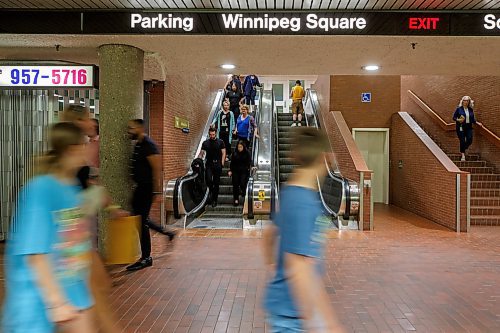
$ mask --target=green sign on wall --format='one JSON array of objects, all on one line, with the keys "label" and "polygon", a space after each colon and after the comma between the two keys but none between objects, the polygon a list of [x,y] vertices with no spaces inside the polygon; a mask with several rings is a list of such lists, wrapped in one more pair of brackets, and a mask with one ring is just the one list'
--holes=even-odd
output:
[{"label": "green sign on wall", "polygon": [[175,119],[175,123],[174,127],[176,128],[183,129],[189,129],[189,121],[187,119],[181,118],[176,116]]}]

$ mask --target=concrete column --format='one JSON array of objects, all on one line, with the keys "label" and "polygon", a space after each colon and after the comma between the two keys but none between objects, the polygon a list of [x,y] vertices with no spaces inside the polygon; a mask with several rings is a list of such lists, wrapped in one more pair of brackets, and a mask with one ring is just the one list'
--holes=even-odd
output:
[{"label": "concrete column", "polygon": [[100,178],[102,183],[110,193],[115,203],[129,210],[132,191],[132,185],[129,166],[132,146],[127,134],[127,124],[129,120],[143,117],[143,79],[144,51],[131,46],[110,44],[99,46],[99,90],[100,98],[99,102],[100,112]]}]

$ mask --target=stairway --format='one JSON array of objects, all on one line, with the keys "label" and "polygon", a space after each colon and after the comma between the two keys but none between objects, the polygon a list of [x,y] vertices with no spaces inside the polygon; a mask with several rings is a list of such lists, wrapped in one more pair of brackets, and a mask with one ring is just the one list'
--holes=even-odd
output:
[{"label": "stairway", "polygon": [[[228,176],[229,166],[229,162],[226,162],[223,168],[221,178],[219,190],[218,203],[217,207],[213,208],[210,204],[205,206],[205,213],[200,217],[205,218],[242,218],[243,201],[240,201],[240,205],[236,207],[233,205],[232,182],[231,178]],[[232,140],[232,153],[236,148],[237,140]]]},{"label": "stairway", "polygon": [[488,164],[488,162],[481,160],[480,155],[476,154],[467,155],[467,161],[460,161],[460,154],[448,154],[451,160],[462,170],[471,174],[471,200],[470,204],[471,212],[471,225],[479,225],[500,226],[500,174],[495,173],[495,169]]},{"label": "stairway", "polygon": [[[278,153],[279,161],[280,181],[280,185],[288,180],[290,175],[295,167],[295,166],[291,157],[293,147],[292,140],[293,131],[294,127],[291,127],[293,120],[291,113],[277,113],[278,123]],[[304,121],[302,121],[302,125],[304,126]]]},{"label": "stairway", "polygon": [[[496,173],[494,168],[486,161],[481,159],[479,154],[467,154],[467,161],[460,161],[461,154],[447,154],[450,159],[455,163],[460,170],[471,173],[471,201],[470,203],[471,225],[496,226],[500,226],[500,174]],[[413,117],[413,118],[430,138],[446,153],[446,151],[437,137],[428,131]]]}]

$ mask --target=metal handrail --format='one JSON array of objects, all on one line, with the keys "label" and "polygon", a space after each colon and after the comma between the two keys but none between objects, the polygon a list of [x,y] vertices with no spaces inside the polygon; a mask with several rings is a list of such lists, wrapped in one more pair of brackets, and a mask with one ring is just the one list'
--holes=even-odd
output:
[{"label": "metal handrail", "polygon": [[[161,208],[162,214],[161,218],[164,225],[165,221],[165,205],[166,205],[165,201],[171,200],[171,209],[173,210],[175,218],[180,218],[181,212],[188,216],[195,214],[201,209],[203,208],[208,197],[209,190],[207,189],[201,203],[190,211],[186,213],[182,198],[182,188],[185,183],[194,179],[200,175],[194,173],[190,166],[187,173],[179,178],[170,180],[164,182],[163,190],[164,200],[162,200]],[[215,117],[217,116],[222,104],[225,94],[223,88],[218,90],[202,133],[194,158],[197,158],[200,154],[202,145],[208,136],[208,131]]]},{"label": "metal handrail", "polygon": [[[343,213],[345,219],[352,213],[350,209],[355,210],[355,203],[351,201],[351,196],[357,196],[359,189],[354,181],[353,181],[341,176],[336,160],[328,161],[325,156],[325,164],[327,171],[328,177],[342,183],[343,195],[345,200],[341,200],[341,205],[339,211]],[[306,91],[306,103],[310,102],[312,113],[316,128],[321,129],[318,113],[317,105],[319,102],[316,93],[308,88]],[[334,212],[325,202],[321,189],[321,183],[318,177],[317,181],[320,195],[323,205],[328,212],[337,218],[338,213]],[[336,170],[332,172],[330,161],[336,166]],[[309,126],[308,118],[306,113],[306,123]]]}]

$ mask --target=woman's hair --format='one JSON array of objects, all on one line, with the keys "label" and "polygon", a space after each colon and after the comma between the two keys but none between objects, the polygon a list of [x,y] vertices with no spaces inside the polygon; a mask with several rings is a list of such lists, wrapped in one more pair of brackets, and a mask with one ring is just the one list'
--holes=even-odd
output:
[{"label": "woman's hair", "polygon": [[323,131],[310,127],[303,127],[301,128],[294,129],[293,144],[295,162],[301,167],[309,167],[313,165],[321,154],[327,152],[330,148],[328,139]]},{"label": "woman's hair", "polygon": [[469,100],[469,107],[473,108],[474,106],[474,102],[471,98],[470,96],[463,96],[460,101],[458,107],[461,107],[464,100]]},{"label": "woman's hair", "polygon": [[249,106],[247,104],[243,104],[240,108],[241,109],[246,109],[248,111],[249,110]]},{"label": "woman's hair", "polygon": [[37,165],[37,174],[46,174],[57,170],[58,165],[62,157],[71,146],[82,144],[84,139],[83,131],[76,125],[70,122],[61,122],[51,126],[49,130],[49,139],[50,149],[48,153],[39,158]]},{"label": "woman's hair", "polygon": [[[243,146],[243,151],[247,151],[248,150],[244,141],[243,140],[239,140],[237,144],[237,148],[240,144],[241,145]],[[237,151],[238,151],[238,149],[234,150]]]},{"label": "woman's hair", "polygon": [[63,111],[60,120],[64,122],[75,122],[81,120],[85,120],[89,118],[90,116],[90,112],[88,108],[77,104],[69,104]]}]

